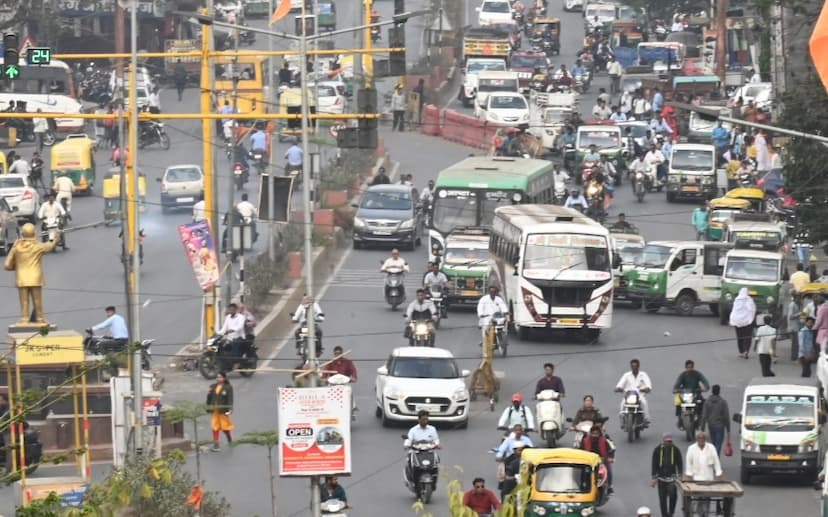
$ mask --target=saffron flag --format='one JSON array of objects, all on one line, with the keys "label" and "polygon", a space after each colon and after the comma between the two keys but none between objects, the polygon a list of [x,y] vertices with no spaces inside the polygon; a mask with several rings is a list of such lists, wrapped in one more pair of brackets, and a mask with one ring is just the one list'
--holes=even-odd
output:
[{"label": "saffron flag", "polygon": [[827,91],[828,89],[828,2],[823,7],[819,17],[814,27],[809,43],[810,54],[818,74]]},{"label": "saffron flag", "polygon": [[272,14],[269,23],[271,26],[288,15],[290,11],[291,7],[291,0],[280,0],[278,6]]}]

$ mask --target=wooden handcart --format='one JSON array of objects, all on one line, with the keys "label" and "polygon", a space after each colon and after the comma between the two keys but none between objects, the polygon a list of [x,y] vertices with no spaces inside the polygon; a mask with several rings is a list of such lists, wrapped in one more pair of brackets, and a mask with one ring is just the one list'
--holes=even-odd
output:
[{"label": "wooden handcart", "polygon": [[494,328],[490,326],[486,335],[485,341],[482,345],[483,355],[480,365],[472,374],[469,384],[470,401],[474,402],[479,394],[485,395],[488,399],[490,410],[494,411],[495,405],[499,399],[500,382],[498,374],[493,370]]},{"label": "wooden handcart", "polygon": [[728,480],[702,481],[678,480],[676,484],[680,494],[682,503],[682,516],[687,517],[710,517],[715,516],[732,517],[734,513],[734,499],[742,496],[744,492],[743,488],[737,482]]}]

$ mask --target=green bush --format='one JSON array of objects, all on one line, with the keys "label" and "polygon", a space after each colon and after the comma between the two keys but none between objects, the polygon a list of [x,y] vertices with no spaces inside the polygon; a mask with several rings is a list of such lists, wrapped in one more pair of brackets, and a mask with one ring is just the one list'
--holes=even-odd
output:
[{"label": "green bush", "polygon": [[375,163],[376,158],[372,152],[368,150],[354,149],[343,149],[338,159],[333,159],[322,169],[320,182],[322,190],[329,191],[334,191],[346,189],[352,186],[354,179],[364,177],[370,172],[371,168]]},{"label": "green bush", "polygon": [[250,303],[254,308],[265,303],[272,288],[280,284],[284,278],[287,266],[287,256],[292,252],[301,250],[303,235],[303,223],[284,225],[273,261],[267,252],[261,253],[246,266],[245,275],[245,294]]}]

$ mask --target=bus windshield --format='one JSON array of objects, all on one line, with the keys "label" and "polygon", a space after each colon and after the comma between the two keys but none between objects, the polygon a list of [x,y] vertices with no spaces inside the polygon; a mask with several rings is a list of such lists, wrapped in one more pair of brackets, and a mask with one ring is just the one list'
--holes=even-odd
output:
[{"label": "bus windshield", "polygon": [[735,280],[775,282],[779,279],[780,265],[778,260],[765,258],[743,257],[729,257],[727,261],[724,277],[730,279]]},{"label": "bus windshield", "polygon": [[573,234],[531,234],[527,238],[523,261],[524,269],[535,270],[580,271],[593,271],[608,272],[610,267],[609,249],[605,238],[600,236]]},{"label": "bus windshield", "polygon": [[[486,191],[458,190],[441,190],[436,197],[434,203],[432,216],[434,229],[442,233],[448,233],[458,227],[466,226],[473,227],[491,227],[493,221],[495,208],[511,204],[512,191]],[[478,205],[482,205],[479,210]]]}]

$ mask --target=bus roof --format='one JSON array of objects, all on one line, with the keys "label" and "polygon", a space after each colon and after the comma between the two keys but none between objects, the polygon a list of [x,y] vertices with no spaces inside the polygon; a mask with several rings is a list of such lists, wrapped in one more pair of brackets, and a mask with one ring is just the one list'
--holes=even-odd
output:
[{"label": "bus roof", "polygon": [[501,218],[516,226],[523,227],[534,225],[552,225],[556,223],[568,223],[581,226],[578,230],[596,234],[609,236],[609,231],[599,223],[575,210],[555,205],[539,205],[525,204],[500,207],[495,210],[496,218]]},{"label": "bus roof", "polygon": [[520,158],[492,157],[469,157],[445,169],[439,173],[436,183],[434,188],[470,188],[513,189],[525,189],[532,178],[549,173],[554,169],[550,161]]}]

